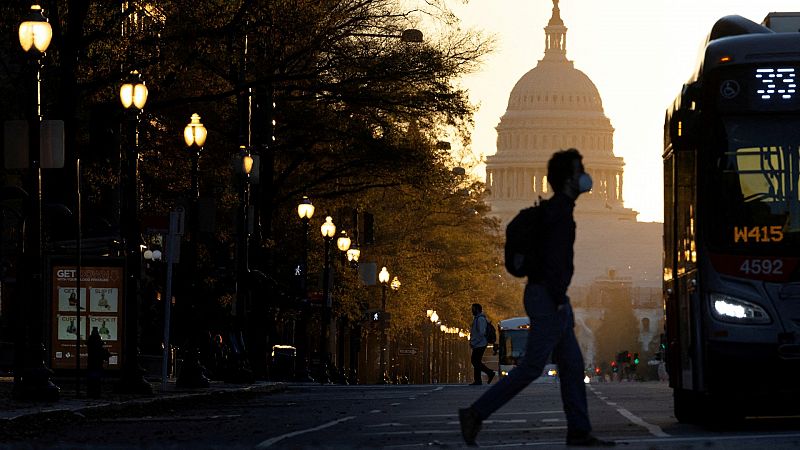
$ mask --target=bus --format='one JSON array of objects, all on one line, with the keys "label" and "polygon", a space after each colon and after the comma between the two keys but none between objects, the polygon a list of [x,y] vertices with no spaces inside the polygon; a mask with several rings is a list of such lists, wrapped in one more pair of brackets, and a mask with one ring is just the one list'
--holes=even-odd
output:
[{"label": "bus", "polygon": [[[524,355],[527,341],[528,331],[531,325],[529,317],[515,317],[499,321],[498,324],[499,331],[497,347],[498,359],[498,373],[501,378],[507,376],[510,371],[515,367]],[[547,364],[544,369],[542,376],[535,381],[540,382],[556,381],[557,372],[556,364]]]},{"label": "bus", "polygon": [[779,33],[739,16],[726,16],[715,23],[700,56],[697,68],[667,111],[664,130],[664,212],[663,293],[665,312],[665,355],[675,415],[680,422],[721,422],[756,414],[795,414],[800,412],[800,186],[800,82],[800,32]]}]

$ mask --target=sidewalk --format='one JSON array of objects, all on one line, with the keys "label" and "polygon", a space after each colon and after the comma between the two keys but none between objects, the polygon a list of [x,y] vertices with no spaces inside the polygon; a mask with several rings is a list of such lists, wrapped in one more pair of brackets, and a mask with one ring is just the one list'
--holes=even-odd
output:
[{"label": "sidewalk", "polygon": [[222,395],[231,395],[243,393],[274,392],[283,391],[287,384],[279,382],[258,382],[251,384],[226,384],[222,382],[211,382],[210,388],[196,389],[177,389],[174,380],[169,381],[166,391],[162,391],[160,382],[153,382],[153,395],[123,394],[114,392],[115,380],[108,380],[103,384],[102,398],[87,398],[85,383],[82,387],[80,397],[76,396],[73,381],[68,379],[65,383],[57,382],[62,389],[59,401],[55,403],[19,401],[12,399],[13,377],[0,377],[0,425],[36,417],[56,416],[64,413],[86,415],[108,410],[120,410],[156,404],[171,404]]}]

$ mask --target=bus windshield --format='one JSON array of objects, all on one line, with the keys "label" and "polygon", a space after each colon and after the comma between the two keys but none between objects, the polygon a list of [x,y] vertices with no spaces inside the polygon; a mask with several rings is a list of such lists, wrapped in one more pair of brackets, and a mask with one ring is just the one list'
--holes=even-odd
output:
[{"label": "bus windshield", "polygon": [[[792,115],[750,116],[723,116],[717,135],[718,140],[710,162],[713,168],[706,179],[709,193],[707,208],[708,238],[712,249],[744,254],[797,255],[800,248],[800,190],[797,185],[800,178],[800,159],[798,153],[800,142],[800,116]],[[697,172],[702,174],[707,171],[701,169]]]},{"label": "bus windshield", "polygon": [[509,330],[501,330],[500,341],[499,364],[502,365],[516,365],[525,352],[526,345],[526,341],[528,333],[528,329],[511,329]]}]

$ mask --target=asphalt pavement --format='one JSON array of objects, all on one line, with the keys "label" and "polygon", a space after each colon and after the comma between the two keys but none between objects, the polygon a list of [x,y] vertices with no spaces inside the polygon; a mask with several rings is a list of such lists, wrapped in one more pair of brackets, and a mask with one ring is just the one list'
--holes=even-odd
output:
[{"label": "asphalt pavement", "polygon": [[100,398],[91,398],[86,395],[86,385],[82,386],[80,391],[76,391],[73,379],[54,380],[62,388],[57,402],[41,402],[16,400],[12,397],[13,377],[0,377],[0,432],[11,427],[16,423],[32,422],[67,414],[89,415],[107,410],[124,409],[156,405],[161,406],[210,397],[251,393],[276,392],[286,389],[286,384],[281,382],[258,382],[250,384],[234,384],[212,381],[209,388],[187,389],[178,389],[174,380],[167,383],[164,390],[160,381],[151,383],[153,390],[152,394],[139,394],[121,393],[116,390],[117,380],[109,379],[104,381]]}]

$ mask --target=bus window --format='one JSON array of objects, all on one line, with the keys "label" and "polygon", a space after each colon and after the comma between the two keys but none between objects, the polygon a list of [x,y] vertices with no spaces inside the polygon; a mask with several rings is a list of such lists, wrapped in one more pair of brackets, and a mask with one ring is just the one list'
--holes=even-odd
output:
[{"label": "bus window", "polygon": [[769,254],[775,256],[795,255],[800,249],[800,192],[797,185],[800,180],[800,158],[797,145],[800,141],[800,120],[792,116],[727,116],[720,119],[724,131],[718,134],[717,154],[713,155],[715,169],[704,180],[711,196],[706,213],[707,233],[712,251],[732,252],[738,254]]},{"label": "bus window", "polygon": [[524,356],[528,331],[527,329],[515,329],[513,330],[506,330],[501,332],[500,363],[502,365],[517,365],[518,360],[523,356]]},{"label": "bus window", "polygon": [[760,201],[780,207],[783,202],[777,201],[785,197],[784,181],[782,175],[785,171],[783,164],[783,147],[754,147],[750,148],[740,148],[735,151],[738,176],[744,202]]}]

